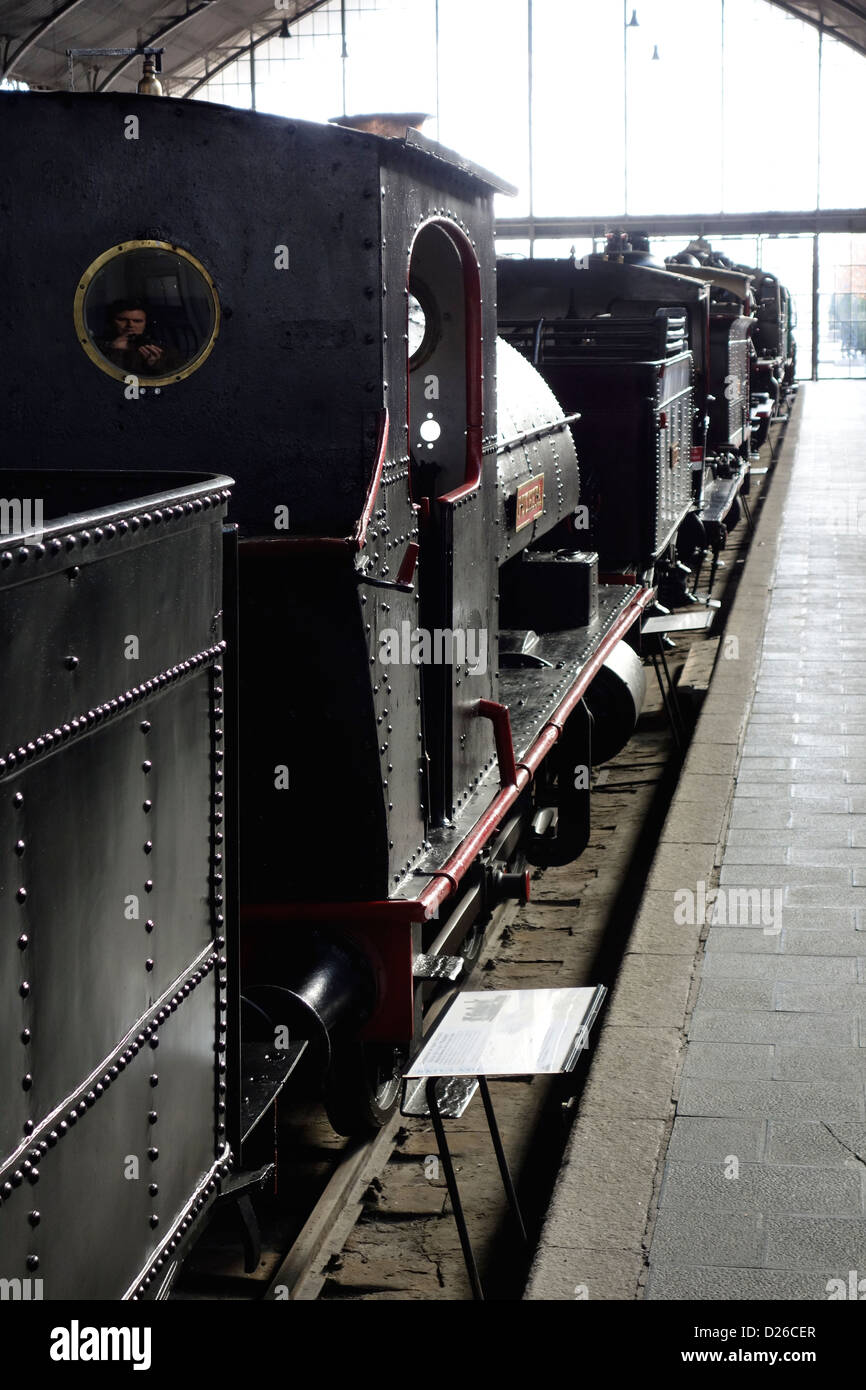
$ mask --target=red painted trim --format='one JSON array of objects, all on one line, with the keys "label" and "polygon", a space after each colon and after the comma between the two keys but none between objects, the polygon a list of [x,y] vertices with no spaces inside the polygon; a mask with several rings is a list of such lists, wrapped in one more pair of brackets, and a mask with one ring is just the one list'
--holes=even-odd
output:
[{"label": "red painted trim", "polygon": [[241,907],[241,920],[243,924],[288,922],[329,922],[337,925],[347,922],[402,924],[408,925],[415,921],[424,920],[424,913],[418,909],[418,899],[389,899],[344,902],[285,902],[258,904],[246,904]]},{"label": "red painted trim", "polygon": [[364,506],[351,540],[354,548],[360,549],[365,545],[366,534],[373,511],[380,486],[388,440],[390,423],[388,411],[386,407],[381,413],[374,470],[370,480]]},{"label": "red painted trim", "polygon": [[[606,635],[594,654],[516,768],[514,782],[502,787],[492,803],[454,853],[440,869],[430,873],[431,881],[417,898],[343,903],[300,902],[244,906],[241,913],[242,922],[277,921],[329,921],[334,923],[369,922],[396,925],[429,920],[443,903],[456,892],[459,883],[559,738],[565,723],[609,654],[654,598],[655,590],[643,587],[633,598]],[[478,702],[502,709],[493,702]]]},{"label": "red painted trim", "polygon": [[240,541],[241,550],[246,554],[265,558],[280,559],[289,551],[325,552],[336,548],[344,552],[348,548],[358,550],[363,547],[380,486],[389,434],[389,414],[386,408],[380,415],[379,433],[376,448],[376,460],[367,491],[361,516],[357,522],[352,536],[343,538],[314,536],[282,537],[258,537]]},{"label": "red painted trim", "polygon": [[610,630],[567,694],[517,767],[517,781],[515,785],[502,788],[494,801],[453,856],[443,865],[435,882],[422,891],[417,901],[425,906],[427,918],[450,896],[441,878],[460,881],[483,847],[559,738],[565,721],[576,706],[612,649],[652,600],[655,591],[643,588],[633,599]]},{"label": "red painted trim", "polygon": [[411,584],[413,580],[420,549],[419,543],[409,542],[395,581],[399,584]]},{"label": "red painted trim", "polygon": [[439,503],[446,504],[453,504],[460,500],[464,500],[473,493],[477,493],[480,487],[480,479],[473,482],[465,482],[451,492],[443,495],[436,499]]},{"label": "red painted trim", "polygon": [[493,724],[494,736],[502,786],[513,786],[517,784],[517,773],[508,706],[484,699],[480,699],[475,710],[480,717],[490,719]]},{"label": "red painted trim", "polygon": [[289,551],[325,552],[337,550],[345,554],[347,549],[347,540],[334,537],[319,537],[269,538],[258,537],[250,539],[240,539],[239,546],[242,554],[277,560],[283,560]]},{"label": "red painted trim", "polygon": [[604,585],[633,585],[638,582],[636,574],[628,572],[621,573],[611,572],[598,573],[598,583]]},{"label": "red painted trim", "polygon": [[[448,232],[459,250],[463,270],[466,341],[466,465],[464,488],[457,490],[456,496],[470,492],[480,484],[483,461],[483,335],[480,267],[476,256],[467,238],[455,229]],[[456,499],[453,492],[449,500]]]},{"label": "red painted trim", "polygon": [[[448,235],[460,257],[463,274],[466,358],[465,365],[466,393],[466,449],[464,482],[455,490],[438,498],[439,502],[452,502],[460,500],[479,486],[482,473],[483,455],[483,324],[480,264],[469,239],[457,224],[446,218],[434,217],[423,223],[416,232],[413,242],[430,226],[437,226]],[[411,423],[407,421],[407,441]]]}]

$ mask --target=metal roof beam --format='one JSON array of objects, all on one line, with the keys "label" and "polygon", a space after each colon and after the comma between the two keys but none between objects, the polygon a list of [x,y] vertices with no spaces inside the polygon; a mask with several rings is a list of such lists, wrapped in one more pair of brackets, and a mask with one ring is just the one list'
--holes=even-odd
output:
[{"label": "metal roof beam", "polygon": [[82,4],[86,0],[66,0],[56,11],[41,22],[26,38],[0,72],[0,79],[7,79],[20,59],[61,19]]},{"label": "metal roof beam", "polygon": [[496,221],[495,233],[498,239],[561,239],[604,236],[609,229],[622,228],[645,232],[649,236],[714,234],[752,235],[793,234],[831,232],[866,232],[866,208],[849,209],[821,209],[799,212],[758,211],[749,213],[681,214],[647,216],[567,217],[501,218]]},{"label": "metal roof beam", "polygon": [[[282,20],[280,25],[268,31],[260,37],[240,47],[194,82],[192,86],[188,87],[183,94],[186,99],[192,97],[215,76],[256,47],[270,39],[279,35],[282,24]],[[322,6],[320,0],[314,2],[299,10],[289,22],[294,24]],[[174,80],[181,82],[190,80],[177,75]]]},{"label": "metal roof beam", "polygon": [[854,20],[859,21],[862,30],[861,37],[857,39],[846,33],[828,20],[824,7],[821,5],[819,15],[814,16],[805,11],[795,3],[788,3],[784,0],[766,0],[770,4],[799,21],[830,35],[834,39],[848,47],[862,57],[866,51],[866,6],[859,8],[845,0],[832,0],[835,6],[851,14]]},{"label": "metal roof beam", "polygon": [[[269,39],[278,35],[281,27],[278,26],[259,37],[236,49],[220,62],[213,67],[183,92],[185,98],[191,97],[216,75],[228,67],[234,62],[239,60]],[[175,77],[176,82],[190,81],[189,78]]]}]

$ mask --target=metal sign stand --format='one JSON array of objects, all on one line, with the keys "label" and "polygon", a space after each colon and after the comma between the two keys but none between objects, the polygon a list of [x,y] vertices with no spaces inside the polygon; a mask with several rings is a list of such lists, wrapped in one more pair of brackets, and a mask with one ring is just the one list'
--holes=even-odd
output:
[{"label": "metal sign stand", "polygon": [[488,1081],[491,1076],[529,1076],[572,1072],[607,992],[604,986],[586,988],[465,992],[457,995],[406,1074],[401,1114],[430,1116],[474,1299],[484,1302],[484,1293],[468,1230],[443,1120],[462,1116],[479,1088],[505,1193],[524,1244],[528,1238],[493,1107]]}]

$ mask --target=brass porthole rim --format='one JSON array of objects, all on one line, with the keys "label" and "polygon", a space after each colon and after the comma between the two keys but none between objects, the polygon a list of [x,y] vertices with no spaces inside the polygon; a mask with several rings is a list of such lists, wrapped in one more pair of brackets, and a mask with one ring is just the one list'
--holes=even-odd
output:
[{"label": "brass porthole rim", "polygon": [[199,368],[211,353],[219,334],[221,318],[221,311],[219,297],[212,277],[198,258],[181,246],[167,241],[152,239],[137,239],[114,245],[95,259],[79,278],[73,304],[74,322],[77,339],[87,355],[102,372],[121,382],[136,374],[124,370],[106,359],[92,341],[84,318],[84,308],[88,290],[98,272],[113,259],[138,249],[156,249],[168,251],[189,262],[204,280],[211,294],[214,308],[214,323],[210,336],[196,357],[181,370],[160,377],[142,376],[137,380],[149,387],[160,387],[184,380]]}]

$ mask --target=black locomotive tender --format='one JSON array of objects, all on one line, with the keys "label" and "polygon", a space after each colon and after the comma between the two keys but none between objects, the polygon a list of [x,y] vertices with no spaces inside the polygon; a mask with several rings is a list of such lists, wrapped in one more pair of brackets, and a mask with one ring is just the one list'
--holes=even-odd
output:
[{"label": "black locomotive tender", "polygon": [[[0,1028],[0,1276],[52,1298],[163,1297],[210,1203],[262,1176],[256,1128],[303,1053],[322,1067],[330,1116],[342,1133],[377,1125],[395,1103],[403,1064],[421,1038],[425,999],[476,954],[496,903],[527,894],[526,864],[569,863],[587,843],[590,796],[580,769],[612,755],[630,736],[643,696],[638,629],[661,576],[677,573],[677,535],[695,552],[716,480],[698,467],[713,371],[705,285],[627,260],[550,268],[543,307],[512,309],[525,266],[503,265],[500,291],[508,317],[537,320],[528,363],[497,335],[492,196],[503,184],[412,130],[394,139],[182,101],[123,96],[3,94],[2,167],[20,198],[0,204],[9,275],[0,313],[7,393],[0,558],[0,631],[6,676],[0,719],[0,952],[4,1006]],[[623,431],[611,451],[591,397],[616,400]],[[614,282],[629,286],[622,318],[609,305]],[[582,482],[570,426],[588,457]]]}]

